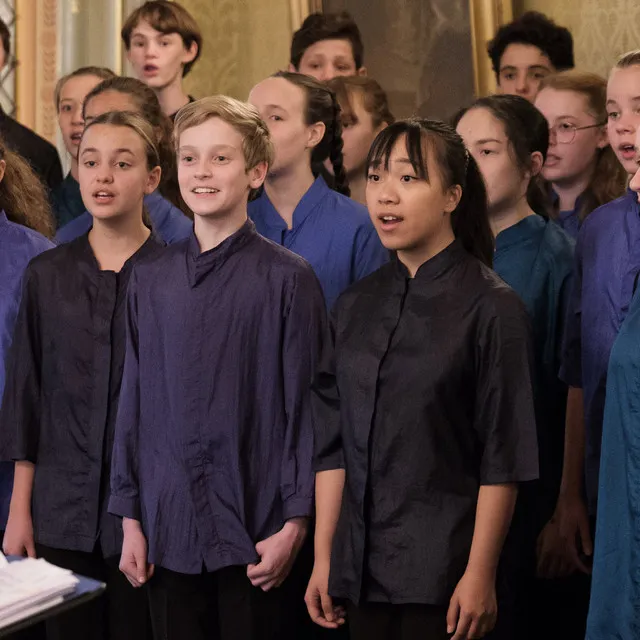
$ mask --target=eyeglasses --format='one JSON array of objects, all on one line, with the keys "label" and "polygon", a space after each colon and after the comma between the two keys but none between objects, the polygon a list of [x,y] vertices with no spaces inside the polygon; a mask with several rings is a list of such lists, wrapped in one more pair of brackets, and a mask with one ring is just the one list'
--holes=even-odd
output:
[{"label": "eyeglasses", "polygon": [[603,122],[585,126],[578,127],[570,123],[563,122],[555,125],[549,128],[550,137],[555,136],[557,144],[571,144],[575,139],[577,131],[581,131],[604,126],[607,122]]}]

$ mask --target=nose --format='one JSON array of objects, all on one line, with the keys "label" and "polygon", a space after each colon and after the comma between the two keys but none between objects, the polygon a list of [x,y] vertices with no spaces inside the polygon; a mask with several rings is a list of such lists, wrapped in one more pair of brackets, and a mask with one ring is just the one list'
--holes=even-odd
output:
[{"label": "nose", "polygon": [[393,188],[393,186],[389,180],[384,180],[376,184],[379,190],[377,195],[378,203],[381,205],[388,205],[397,204],[399,200],[397,190]]},{"label": "nose", "polygon": [[621,133],[629,133],[634,131],[634,127],[628,114],[622,113],[618,119],[615,123],[615,128],[616,132]]},{"label": "nose", "polygon": [[72,114],[72,124],[81,126],[84,124],[82,106],[80,102],[73,111]]},{"label": "nose", "polygon": [[208,178],[212,176],[212,168],[210,163],[203,159],[198,164],[195,170],[194,175],[196,179],[204,179]]},{"label": "nose", "polygon": [[557,132],[556,127],[551,126],[550,128],[549,126],[549,148],[557,145]]},{"label": "nose", "polygon": [[629,184],[630,188],[638,194],[638,200],[640,203],[640,167],[631,179]]},{"label": "nose", "polygon": [[107,163],[102,163],[99,168],[97,174],[96,179],[99,183],[108,184],[113,181],[113,172],[111,166]]},{"label": "nose", "polygon": [[317,79],[321,82],[326,82],[330,80],[334,77],[334,75],[329,67],[325,66],[324,65],[318,74]]},{"label": "nose", "polygon": [[157,56],[158,48],[156,44],[152,42],[149,42],[145,44],[144,49],[145,57],[148,58],[154,58]]}]

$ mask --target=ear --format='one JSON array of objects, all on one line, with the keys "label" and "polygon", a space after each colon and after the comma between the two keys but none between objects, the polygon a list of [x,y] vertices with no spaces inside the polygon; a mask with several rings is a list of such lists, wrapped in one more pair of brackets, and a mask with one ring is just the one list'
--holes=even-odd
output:
[{"label": "ear", "polygon": [[446,197],[444,212],[451,214],[457,207],[461,199],[462,195],[462,189],[460,185],[453,185],[447,190]]},{"label": "ear", "polygon": [[315,148],[322,140],[325,134],[326,130],[326,125],[322,122],[318,122],[308,127],[308,138],[306,148]]},{"label": "ear", "polygon": [[367,76],[367,68],[364,66],[363,66],[359,68],[356,73],[357,76]]},{"label": "ear", "polygon": [[160,166],[156,166],[149,172],[146,185],[144,190],[146,195],[153,193],[158,187],[160,182],[161,176],[162,171]]},{"label": "ear", "polygon": [[6,162],[4,159],[0,160],[0,181],[1,183],[3,179],[5,174],[6,168]]},{"label": "ear", "polygon": [[534,177],[540,174],[541,171],[544,164],[544,158],[542,152],[534,152],[531,156],[531,169],[527,172],[530,177]]},{"label": "ear", "polygon": [[249,179],[249,185],[251,189],[258,189],[263,183],[266,177],[268,169],[268,164],[265,162],[261,162],[254,167],[248,170],[247,174]]},{"label": "ear", "polygon": [[292,64],[294,63],[289,63],[287,70],[288,72],[297,73],[298,71],[294,65]]},{"label": "ear", "polygon": [[198,52],[198,44],[194,40],[189,47],[184,46],[185,52],[182,60],[183,64],[187,64],[193,61],[197,56]]},{"label": "ear", "polygon": [[609,144],[607,128],[606,125],[597,129],[596,129],[598,137],[597,148],[600,149],[604,149]]}]

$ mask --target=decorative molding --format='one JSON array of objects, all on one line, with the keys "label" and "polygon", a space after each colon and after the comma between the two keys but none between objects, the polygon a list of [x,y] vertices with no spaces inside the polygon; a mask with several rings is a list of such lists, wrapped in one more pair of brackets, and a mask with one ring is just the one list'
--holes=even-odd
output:
[{"label": "decorative molding", "polygon": [[37,0],[38,8],[37,33],[38,53],[36,85],[36,114],[35,131],[55,145],[57,130],[57,112],[53,101],[55,87],[57,80],[57,0]]},{"label": "decorative molding", "polygon": [[289,0],[291,21],[291,29],[292,33],[299,29],[303,22],[309,14],[313,13],[322,12],[322,0]]},{"label": "decorative molding", "polygon": [[496,82],[490,59],[487,53],[487,44],[494,36],[499,27],[513,20],[513,9],[512,0],[469,0],[474,78],[474,88],[477,96],[483,96],[495,92]]}]

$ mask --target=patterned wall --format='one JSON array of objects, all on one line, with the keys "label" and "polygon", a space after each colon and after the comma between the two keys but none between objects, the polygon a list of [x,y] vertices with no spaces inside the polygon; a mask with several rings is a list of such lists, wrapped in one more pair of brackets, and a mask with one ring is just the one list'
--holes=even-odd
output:
[{"label": "patterned wall", "polygon": [[190,94],[197,98],[217,93],[223,93],[245,101],[252,86],[277,70],[286,68],[289,58],[289,47],[291,35],[291,4],[285,1],[233,0],[181,0],[181,4],[197,18],[205,39],[202,56],[188,76],[185,83]]},{"label": "patterned wall", "polygon": [[571,30],[574,36],[576,64],[582,68],[606,76],[618,56],[630,50],[640,48],[640,2],[635,0],[562,0],[515,0],[514,5],[515,14],[527,10],[535,10],[543,12]]}]

